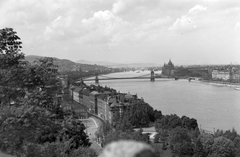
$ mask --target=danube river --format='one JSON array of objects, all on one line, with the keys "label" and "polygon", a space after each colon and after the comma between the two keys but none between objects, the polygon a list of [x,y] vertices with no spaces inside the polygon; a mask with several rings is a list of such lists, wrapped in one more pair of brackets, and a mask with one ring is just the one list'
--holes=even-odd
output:
[{"label": "danube river", "polygon": [[[235,90],[229,87],[223,87],[212,85],[194,82],[190,82],[187,80],[177,80],[157,79],[153,82],[150,81],[150,79],[132,79],[128,80],[99,80],[101,86],[107,86],[115,89],[120,92],[125,93],[137,94],[139,98],[143,98],[145,102],[149,103],[154,109],[161,110],[164,115],[169,114],[176,114],[181,117],[181,116],[185,115],[191,118],[197,119],[199,125],[203,129],[211,131],[218,129],[228,130],[234,127],[240,134],[240,91]],[[139,76],[151,73],[148,71],[141,72],[137,72],[114,73],[106,76],[113,77],[126,77]],[[86,82],[88,85],[94,82]]]}]

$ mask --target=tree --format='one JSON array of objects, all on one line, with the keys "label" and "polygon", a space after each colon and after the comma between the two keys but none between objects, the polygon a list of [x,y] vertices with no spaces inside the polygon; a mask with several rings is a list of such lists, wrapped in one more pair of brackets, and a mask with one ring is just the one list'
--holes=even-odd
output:
[{"label": "tree", "polygon": [[191,143],[184,141],[181,143],[177,143],[172,146],[172,151],[173,153],[178,155],[181,156],[192,156],[194,152],[193,151],[193,147]]},{"label": "tree", "polygon": [[235,138],[233,141],[235,148],[235,153],[236,157],[240,157],[240,136],[239,135],[236,137]]},{"label": "tree", "polygon": [[193,130],[194,129],[188,130],[188,133],[192,141],[192,143],[196,145],[197,142],[199,138],[200,132],[198,128],[195,129]]},{"label": "tree", "polygon": [[239,136],[238,135],[235,129],[233,128],[232,130],[228,130],[223,133],[223,136],[226,137],[226,138],[231,140],[232,142],[235,138],[235,137]]},{"label": "tree", "polygon": [[173,115],[168,115],[164,116],[160,119],[159,119],[155,122],[155,126],[156,130],[161,129],[172,129],[177,127],[181,127],[182,126],[182,122],[180,118],[176,115],[175,114]]},{"label": "tree", "polygon": [[121,132],[122,131],[116,130],[111,130],[106,136],[103,140],[103,145],[105,145],[112,142],[113,141],[117,141],[121,138],[119,136]]},{"label": "tree", "polygon": [[41,83],[40,86],[41,88],[45,88],[47,86],[51,86],[55,85],[56,81],[56,77],[58,73],[57,71],[57,67],[54,63],[54,59],[49,57],[43,57],[45,58],[41,58],[35,61],[34,62],[34,67],[33,65],[34,71],[36,75],[35,77],[41,78],[39,79],[41,80],[40,83]]},{"label": "tree", "polygon": [[150,144],[154,150],[156,157],[163,156],[162,154],[164,153],[164,152],[161,147],[161,144],[157,143],[153,143],[151,144]]},{"label": "tree", "polygon": [[154,137],[154,143],[159,143],[160,135],[158,132]]},{"label": "tree", "polygon": [[174,128],[179,127],[177,126],[181,127],[182,126],[182,122],[180,118],[181,117],[178,117],[175,113],[173,116],[172,114],[169,118],[169,127],[173,129]]},{"label": "tree", "polygon": [[182,123],[182,125],[183,127],[188,129],[190,126],[191,121],[189,117],[185,116],[183,116],[181,117]]},{"label": "tree", "polygon": [[27,70],[25,72],[25,76],[23,81],[24,85],[24,87],[28,89],[28,99],[29,99],[33,100],[34,104],[38,106],[44,107],[50,109],[55,109],[58,107],[56,103],[54,105],[54,97],[56,100],[56,95],[61,91],[61,87],[58,79],[57,78],[57,71],[56,67],[53,62],[55,60],[52,58],[46,57],[36,60],[33,65],[28,66]]},{"label": "tree", "polygon": [[121,117],[119,117],[119,118],[116,122],[116,126],[114,127],[118,130],[120,130],[124,132],[128,131],[132,132],[130,131],[133,131],[133,123],[134,123],[132,119],[133,119],[128,111],[126,111],[126,113],[125,111]]},{"label": "tree", "polygon": [[163,116],[161,111],[159,110],[154,110],[154,121],[155,121],[162,118],[162,116]]},{"label": "tree", "polygon": [[[62,86],[58,84],[57,75],[57,70],[52,58],[44,58],[40,59],[33,64],[22,61],[24,59],[24,55],[21,51],[21,44],[20,39],[11,28],[0,29],[0,100],[0,150],[19,156],[23,156],[32,151],[26,151],[30,149],[37,150],[41,148],[45,151],[54,150],[56,145],[64,147],[62,152],[66,154],[70,154],[75,150],[81,147],[89,147],[90,143],[88,137],[84,131],[85,127],[79,120],[63,113],[63,111],[58,104],[54,103],[54,100],[58,91]],[[52,156],[59,156],[57,155],[53,153]]]},{"label": "tree", "polygon": [[71,150],[72,149],[76,149],[82,146],[87,147],[89,147],[91,145],[89,141],[88,137],[84,131],[85,130],[85,126],[84,125],[81,121],[70,116],[71,117],[66,117],[64,121],[62,122],[61,127],[62,125],[62,130],[60,132],[60,141],[62,140],[67,141],[71,139],[71,143],[69,145]]},{"label": "tree", "polygon": [[132,132],[130,135],[131,139],[133,140],[140,141],[148,143],[150,142],[149,135],[148,134],[144,134],[142,129],[140,129],[140,130]]},{"label": "tree", "polygon": [[214,139],[214,142],[212,146],[212,151],[211,155],[221,157],[234,157],[234,143],[230,140],[222,136],[220,137],[218,137]]},{"label": "tree", "polygon": [[164,129],[169,129],[169,123],[168,125],[169,121],[168,116],[164,116],[160,119],[157,119],[156,123],[155,121],[155,127],[157,132],[159,131],[157,130]]},{"label": "tree", "polygon": [[150,121],[149,114],[149,110],[151,110],[151,109],[148,104],[147,104],[144,102],[140,100],[141,101],[136,101],[132,102],[132,103],[128,110],[126,111],[129,117],[129,120],[132,125],[137,127],[144,126],[148,126]]},{"label": "tree", "polygon": [[192,145],[190,136],[188,134],[186,129],[184,128],[178,127],[172,130],[171,130],[169,138],[170,147],[175,154],[180,155],[193,155],[193,145]]},{"label": "tree", "polygon": [[168,130],[164,129],[160,129],[159,128],[158,133],[160,137],[161,142],[163,142],[162,148],[163,150],[167,149],[167,143],[169,135],[169,134]]},{"label": "tree", "polygon": [[70,156],[73,157],[97,157],[98,155],[97,154],[93,149],[84,147],[79,147],[78,149],[73,151]]},{"label": "tree", "polygon": [[85,147],[79,147],[78,149],[74,150],[69,153],[66,153],[69,148],[69,143],[72,141],[67,141],[63,142],[57,141],[57,142],[41,144],[28,143],[24,145],[23,154],[30,157],[32,156],[35,157],[97,157],[97,155],[95,151],[93,149]]},{"label": "tree", "polygon": [[190,129],[196,130],[194,129],[198,128],[198,124],[196,119],[192,118],[191,117],[189,129],[192,130]]},{"label": "tree", "polygon": [[193,130],[197,128],[198,126],[197,120],[193,118],[189,119],[191,118],[184,116],[181,117],[182,122],[182,126],[190,130],[192,130],[193,128]]},{"label": "tree", "polygon": [[5,29],[0,29],[0,88],[0,95],[1,103],[4,104],[9,104],[13,102],[16,102],[18,98],[24,94],[24,92],[22,88],[22,77],[21,77],[27,63],[23,61],[24,57],[24,55],[21,51],[21,44],[20,38],[16,35],[17,33],[11,28],[3,28]]},{"label": "tree", "polygon": [[18,34],[11,28],[3,28],[5,29],[0,29],[0,67],[3,69],[8,69],[13,67],[19,65],[24,58],[24,55],[21,51],[22,45],[21,47],[22,42],[21,42],[19,37],[15,34]]},{"label": "tree", "polygon": [[47,134],[52,136],[48,136],[48,140],[47,141],[45,136],[45,141],[52,142],[56,140],[56,135],[61,128],[61,126],[50,119],[50,113],[45,110],[35,106],[25,104],[19,107],[17,106],[1,106],[0,119],[1,125],[0,138],[1,143],[2,141],[2,145],[9,153],[13,153],[16,151],[22,151],[23,147],[22,147],[24,143],[36,143],[40,142],[40,137],[44,134],[42,133],[47,132],[49,133]]},{"label": "tree", "polygon": [[194,157],[205,157],[206,155],[206,153],[204,151],[203,146],[200,140],[201,139],[198,139],[195,146],[194,151]]},{"label": "tree", "polygon": [[199,137],[200,140],[203,146],[204,151],[206,154],[207,155],[211,154],[212,152],[212,146],[214,142],[214,138],[213,135],[209,134],[201,134]]}]

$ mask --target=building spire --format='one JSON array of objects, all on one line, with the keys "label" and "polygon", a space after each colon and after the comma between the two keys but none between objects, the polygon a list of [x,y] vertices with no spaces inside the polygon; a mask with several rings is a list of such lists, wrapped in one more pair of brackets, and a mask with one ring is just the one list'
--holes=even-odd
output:
[{"label": "building spire", "polygon": [[173,65],[173,64],[170,58],[168,64],[169,65]]}]

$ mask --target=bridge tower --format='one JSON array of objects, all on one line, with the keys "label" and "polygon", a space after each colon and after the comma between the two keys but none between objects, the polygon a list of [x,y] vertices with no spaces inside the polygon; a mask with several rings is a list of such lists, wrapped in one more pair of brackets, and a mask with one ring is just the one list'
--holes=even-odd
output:
[{"label": "bridge tower", "polygon": [[155,81],[155,75],[153,70],[152,69],[151,74],[150,81]]},{"label": "bridge tower", "polygon": [[98,84],[99,82],[98,73],[96,73],[95,76],[95,84]]}]

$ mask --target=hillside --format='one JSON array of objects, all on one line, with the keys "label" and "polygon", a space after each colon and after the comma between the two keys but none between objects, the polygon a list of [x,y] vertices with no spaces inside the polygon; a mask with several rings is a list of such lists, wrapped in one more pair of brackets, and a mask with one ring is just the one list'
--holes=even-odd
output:
[{"label": "hillside", "polygon": [[110,62],[106,61],[91,61],[83,60],[79,60],[75,62],[78,63],[85,64],[89,64],[93,65],[94,64],[106,66],[112,66],[119,65],[119,63]]},{"label": "hillside", "polygon": [[91,61],[83,60],[80,60],[76,61],[76,63],[87,64],[95,65],[94,64],[105,66],[108,67],[121,68],[119,67],[130,68],[135,68],[150,67],[155,67],[159,66],[159,64],[153,63],[119,63],[104,61]]},{"label": "hillside", "polygon": [[[55,57],[51,57],[55,59],[55,61],[54,61],[57,66],[58,64],[58,68],[59,72],[68,71],[74,71],[79,70],[81,69],[82,71],[99,70],[105,70],[109,68],[102,66],[100,66],[95,64],[95,65],[86,64],[76,63],[70,60],[66,59],[60,59]],[[29,56],[25,56],[25,60],[29,61],[31,63],[35,60],[39,58],[45,57],[43,56],[39,56],[31,55],[27,55]]]}]

